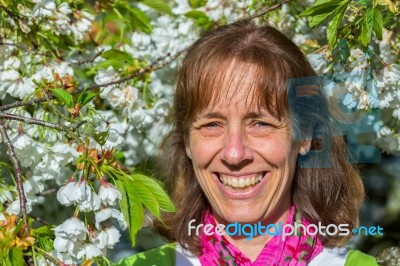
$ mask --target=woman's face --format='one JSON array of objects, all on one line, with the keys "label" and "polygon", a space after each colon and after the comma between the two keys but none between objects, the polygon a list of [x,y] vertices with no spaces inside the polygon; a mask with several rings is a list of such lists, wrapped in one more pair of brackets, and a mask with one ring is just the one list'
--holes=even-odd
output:
[{"label": "woman's face", "polygon": [[[291,193],[290,189],[295,169],[297,157],[302,144],[292,141],[290,122],[285,120],[280,121],[264,108],[254,105],[250,88],[246,86],[246,80],[235,80],[231,82],[223,82],[231,86],[223,86],[220,98],[196,116],[189,133],[189,140],[186,146],[187,154],[191,157],[195,175],[210,203],[215,217],[219,223],[229,223],[237,221],[241,223],[251,223],[272,218],[289,209],[291,204]],[[230,77],[244,77],[233,73]],[[240,83],[239,89],[234,85]]]}]

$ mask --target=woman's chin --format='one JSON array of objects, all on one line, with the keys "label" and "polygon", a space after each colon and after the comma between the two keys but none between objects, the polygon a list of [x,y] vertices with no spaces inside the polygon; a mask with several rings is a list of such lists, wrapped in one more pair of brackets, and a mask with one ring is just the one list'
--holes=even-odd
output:
[{"label": "woman's chin", "polygon": [[216,217],[218,223],[221,223],[228,224],[237,222],[241,224],[249,223],[250,224],[255,224],[258,222],[263,220],[264,218],[262,214],[257,214],[253,212],[250,208],[250,210],[242,211],[238,211],[234,213],[223,213],[219,216],[221,217]]}]

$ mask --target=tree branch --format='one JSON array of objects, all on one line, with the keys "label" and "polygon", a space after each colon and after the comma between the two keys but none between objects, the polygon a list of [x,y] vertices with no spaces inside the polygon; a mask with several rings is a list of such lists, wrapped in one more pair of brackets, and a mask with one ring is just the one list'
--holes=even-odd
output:
[{"label": "tree branch", "polygon": [[26,231],[28,235],[30,235],[30,231],[29,226],[27,219],[26,206],[26,199],[24,191],[22,177],[22,173],[19,160],[18,159],[15,153],[14,147],[10,140],[5,128],[4,121],[0,121],[0,133],[2,137],[3,141],[7,146],[8,152],[13,164],[15,172],[17,179],[17,185],[19,197],[20,205],[20,212],[22,212],[23,220],[24,220],[25,230]]},{"label": "tree branch", "polygon": [[93,56],[93,58],[86,60],[74,62],[73,64],[80,65],[89,63],[93,63],[95,59],[101,55],[104,51],[104,49],[101,49],[100,51]]},{"label": "tree branch", "polygon": [[0,111],[0,119],[21,121],[28,124],[32,124],[50,128],[65,132],[66,133],[79,142],[82,143],[82,142],[75,133],[76,130],[82,125],[87,122],[86,120],[80,121],[76,124],[70,127],[64,125],[48,122],[41,120],[26,117],[12,114],[8,113],[1,113]]},{"label": "tree branch", "polygon": [[40,55],[45,56],[49,54],[47,53],[40,53],[40,52],[33,49],[29,49],[29,48],[22,45],[16,43],[6,42],[0,42],[0,45],[5,46],[13,46],[20,49],[21,50],[26,52],[35,54],[36,55]]},{"label": "tree branch", "polygon": [[[103,84],[93,84],[85,90],[91,90],[118,84],[125,82],[144,75],[153,71],[159,70],[160,69],[172,62],[183,53],[187,49],[185,49],[172,56],[168,53],[165,57],[158,59],[155,62],[148,66],[140,69],[136,71],[132,74],[125,78],[120,79],[115,81]],[[30,106],[51,100],[56,99],[55,95],[43,98],[35,99],[28,101],[20,101],[5,105],[0,106],[0,112],[14,108],[24,106]],[[71,94],[75,95],[80,93],[86,89],[82,88],[77,90],[72,91]],[[160,63],[158,62],[169,57],[169,59],[164,62]]]},{"label": "tree branch", "polygon": [[279,8],[285,4],[289,3],[291,1],[289,0],[285,0],[281,2],[274,5],[270,7],[265,8],[260,11],[257,13],[247,18],[247,19],[252,20],[256,18],[260,17],[270,12]]},{"label": "tree branch", "polygon": [[56,187],[58,188],[51,188],[49,189],[35,194],[35,196],[39,197],[40,196],[48,196],[53,194],[57,192],[60,187]]},{"label": "tree branch", "polygon": [[51,226],[51,223],[50,223],[45,220],[44,220],[41,218],[37,216],[29,214],[31,215],[28,216],[34,219],[34,220],[45,225]]},{"label": "tree branch", "polygon": [[[33,124],[45,127],[56,129],[60,131],[63,131],[67,133],[71,130],[71,128],[70,128],[64,125],[48,122],[41,120],[26,117],[12,114],[8,113],[0,113],[0,118],[8,120],[15,120],[23,122],[27,124]],[[87,122],[88,121],[83,120],[78,123],[72,127],[72,129],[72,130],[76,130],[79,126]]]}]

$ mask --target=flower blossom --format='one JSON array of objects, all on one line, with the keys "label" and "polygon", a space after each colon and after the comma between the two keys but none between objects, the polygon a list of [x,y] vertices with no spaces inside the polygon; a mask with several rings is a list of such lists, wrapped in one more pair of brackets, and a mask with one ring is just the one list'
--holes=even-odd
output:
[{"label": "flower blossom", "polygon": [[32,17],[47,17],[51,16],[56,7],[54,0],[40,0],[38,1],[33,1],[37,3],[36,4],[32,12]]},{"label": "flower blossom", "polygon": [[94,257],[100,256],[102,254],[101,250],[97,246],[90,243],[85,243],[79,250],[77,253],[76,257],[79,259],[83,258],[85,255],[86,259],[90,259]]},{"label": "flower blossom", "polygon": [[0,187],[0,203],[2,204],[6,202],[14,200],[13,199],[13,197],[11,191],[5,187],[1,186]]},{"label": "flower blossom", "polygon": [[77,22],[73,23],[71,28],[75,41],[79,41],[83,39],[84,35],[90,28],[95,17],[91,14],[85,11],[76,10],[74,14],[75,18],[77,18]]},{"label": "flower blossom", "polygon": [[118,220],[120,227],[121,225],[122,230],[124,230],[128,227],[126,222],[121,212],[115,209],[109,208],[105,208],[95,213],[95,225],[97,229],[100,229],[100,224],[110,218],[114,218]]},{"label": "flower blossom", "polygon": [[102,181],[102,184],[99,189],[99,197],[102,202],[106,205],[112,206],[115,205],[116,201],[122,199],[122,195],[120,192],[116,187],[109,183],[105,181]]},{"label": "flower blossom", "polygon": [[53,229],[55,231],[55,235],[61,237],[69,238],[75,241],[78,240],[85,240],[87,235],[88,231],[84,223],[77,218],[76,217],[72,217],[64,222],[64,223],[58,226]]},{"label": "flower blossom", "polygon": [[88,231],[84,223],[77,218],[74,217],[67,220],[62,224],[58,226],[53,229],[56,237],[54,241],[54,247],[57,252],[66,252],[76,256],[78,252],[83,245],[87,237]]},{"label": "flower blossom", "polygon": [[121,235],[117,229],[115,227],[111,226],[111,227],[105,229],[97,233],[93,236],[89,238],[91,242],[92,243],[101,249],[108,248],[112,248],[114,247],[117,242],[118,244]]},{"label": "flower blossom", "polygon": [[80,211],[97,211],[100,207],[100,198],[92,190],[85,180],[81,180],[77,182],[72,181],[66,184],[65,186],[61,187],[57,193],[57,198],[60,203],[67,206],[74,204],[78,204]]}]

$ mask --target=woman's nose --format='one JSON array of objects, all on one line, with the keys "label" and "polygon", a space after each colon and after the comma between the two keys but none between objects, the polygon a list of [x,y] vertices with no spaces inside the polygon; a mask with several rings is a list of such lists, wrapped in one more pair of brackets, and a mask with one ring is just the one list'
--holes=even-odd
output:
[{"label": "woman's nose", "polygon": [[246,142],[246,139],[243,133],[238,131],[230,130],[226,137],[224,146],[222,151],[221,158],[224,161],[228,164],[233,165],[238,165],[246,161],[249,161],[253,159],[253,153],[251,149]]}]

